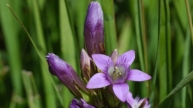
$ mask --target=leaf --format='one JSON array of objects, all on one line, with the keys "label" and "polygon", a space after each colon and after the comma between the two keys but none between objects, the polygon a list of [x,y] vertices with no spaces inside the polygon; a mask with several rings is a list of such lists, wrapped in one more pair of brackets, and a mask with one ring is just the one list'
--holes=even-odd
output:
[{"label": "leaf", "polygon": [[173,97],[174,94],[178,92],[178,91],[184,87],[193,80],[193,71],[189,73],[186,77],[182,79],[179,83],[166,97],[159,105],[158,107],[160,108],[164,108],[168,106],[168,104]]}]

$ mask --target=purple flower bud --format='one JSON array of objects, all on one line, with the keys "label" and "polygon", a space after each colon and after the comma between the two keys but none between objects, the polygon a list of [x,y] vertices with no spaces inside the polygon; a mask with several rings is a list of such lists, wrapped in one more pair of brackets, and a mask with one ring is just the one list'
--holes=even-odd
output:
[{"label": "purple flower bud", "polygon": [[81,97],[81,93],[80,93],[79,89],[85,92],[87,92],[87,88],[86,90],[85,86],[79,78],[75,71],[74,70],[71,66],[61,59],[56,55],[51,53],[50,53],[46,56],[49,67],[49,69],[50,73],[58,77],[61,82],[76,96],[77,96]]},{"label": "purple flower bud", "polygon": [[81,72],[82,76],[82,78],[86,78],[84,79],[89,80],[90,78],[94,73],[92,70],[93,66],[92,61],[91,63],[91,59],[88,55],[84,49],[82,49],[81,54],[80,62],[82,74]]},{"label": "purple flower bud", "polygon": [[73,99],[70,105],[70,108],[96,108],[88,104],[82,99],[81,99],[80,103],[78,100],[74,99]]},{"label": "purple flower bud", "polygon": [[88,9],[86,18],[85,23],[84,29],[85,43],[88,54],[90,57],[93,54],[98,53],[103,54],[104,52],[104,34],[103,27],[104,29],[103,24],[103,13],[101,7],[99,3],[95,1],[94,1],[90,3]]}]

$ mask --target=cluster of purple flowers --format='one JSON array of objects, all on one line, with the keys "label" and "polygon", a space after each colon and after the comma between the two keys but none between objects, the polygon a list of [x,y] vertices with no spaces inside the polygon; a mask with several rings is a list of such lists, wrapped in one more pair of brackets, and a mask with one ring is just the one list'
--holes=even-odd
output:
[{"label": "cluster of purple flowers", "polygon": [[84,30],[85,41],[86,51],[82,48],[80,62],[82,74],[81,74],[83,81],[80,79],[72,67],[67,63],[54,54],[50,53],[46,56],[49,67],[50,73],[58,77],[61,81],[71,92],[74,96],[80,99],[80,101],[73,99],[70,108],[83,108],[106,107],[119,107],[124,104],[128,106],[128,108],[150,108],[150,106],[147,98],[140,99],[139,97],[133,98],[132,94],[129,90],[129,86],[126,81],[145,81],[151,79],[151,76],[139,70],[135,69],[131,69],[130,67],[133,62],[135,58],[135,51],[131,50],[124,53],[118,56],[118,51],[119,50],[115,49],[110,56],[105,55],[104,41],[103,20],[103,13],[100,5],[98,2],[92,1],[89,6],[86,18]]}]

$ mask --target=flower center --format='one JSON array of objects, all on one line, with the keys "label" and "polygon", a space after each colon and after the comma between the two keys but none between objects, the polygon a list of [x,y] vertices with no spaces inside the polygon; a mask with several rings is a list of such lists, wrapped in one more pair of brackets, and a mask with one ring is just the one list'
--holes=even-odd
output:
[{"label": "flower center", "polygon": [[115,80],[121,76],[122,74],[121,70],[116,66],[115,65],[114,70],[112,76],[113,80]]},{"label": "flower center", "polygon": [[120,66],[110,66],[108,70],[108,73],[110,77],[110,80],[115,83],[124,82],[125,80],[124,75],[125,77],[125,71],[124,67]]}]

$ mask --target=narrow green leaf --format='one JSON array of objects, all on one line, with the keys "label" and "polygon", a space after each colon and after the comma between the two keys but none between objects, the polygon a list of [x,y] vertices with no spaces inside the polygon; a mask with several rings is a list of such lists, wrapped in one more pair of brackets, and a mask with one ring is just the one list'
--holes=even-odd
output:
[{"label": "narrow green leaf", "polygon": [[77,70],[76,65],[76,49],[75,44],[76,46],[73,35],[71,28],[70,21],[68,16],[67,9],[65,2],[62,0],[60,0],[59,4],[60,18],[59,16],[60,20],[59,19],[60,23],[60,30],[61,42],[60,40],[61,44],[61,49],[62,55],[65,61],[69,63],[75,70]]},{"label": "narrow green leaf", "polygon": [[125,20],[124,26],[123,24],[123,28],[120,34],[118,44],[119,53],[122,54],[127,51],[128,51],[130,44],[132,35],[132,31],[131,27],[132,29],[131,22],[128,18]]},{"label": "narrow green leaf", "polygon": [[166,39],[166,55],[167,59],[166,57],[167,63],[167,70],[168,78],[167,76],[168,80],[168,87],[167,87],[169,91],[172,89],[172,56],[171,51],[172,53],[172,48],[171,46],[172,44],[171,41],[172,43],[171,38],[171,31],[170,27],[171,29],[170,24],[170,13],[169,2],[168,0],[164,0],[165,16],[166,14],[165,18],[166,16],[166,35],[165,33]]},{"label": "narrow green leaf", "polygon": [[[48,69],[46,69],[46,65],[45,65],[46,63],[47,65],[45,57],[44,59],[42,58],[43,59],[43,63],[40,63],[43,79],[44,90],[46,103],[46,107],[49,108],[56,108],[56,106],[55,95],[53,86],[51,85],[51,81],[49,75]],[[37,43],[39,48],[38,48],[40,52],[41,56],[42,55],[41,57],[43,57],[43,55],[46,55],[46,48],[44,36],[41,22],[39,8],[37,4],[37,0],[32,0],[33,6],[33,14],[35,22],[37,37],[36,36],[37,40]]]},{"label": "narrow green leaf", "polygon": [[27,97],[28,104],[29,108],[35,108],[36,105],[35,104],[33,91],[31,83],[29,78],[30,74],[33,74],[30,72],[23,71],[22,76],[23,82]]},{"label": "narrow green leaf", "polygon": [[181,89],[186,86],[186,85],[192,81],[193,81],[193,71],[189,73],[186,77],[181,80],[178,84],[165,98],[159,105],[159,108],[165,108],[169,105],[168,104],[173,97],[175,93],[176,93]]},{"label": "narrow green leaf", "polygon": [[33,74],[30,74],[29,78],[31,83],[34,95],[35,106],[36,104],[35,108],[42,108],[42,103],[40,95],[38,92],[36,84],[34,78]]},{"label": "narrow green leaf", "polygon": [[[136,37],[137,45],[139,56],[139,58],[141,70],[145,72],[145,67],[144,56],[143,56],[144,54],[143,49],[142,34],[142,29],[141,24],[142,26],[141,22],[142,24],[141,19],[142,19],[141,16],[140,7],[141,9],[140,4],[140,0],[137,0],[133,3],[135,4],[134,7],[134,13],[135,13],[133,17],[134,17],[135,21],[134,19],[135,23],[135,33]],[[146,96],[147,92],[147,89],[144,89],[142,92],[141,90],[142,96]],[[145,84],[143,84],[145,83],[141,84],[142,88],[145,88]]]},{"label": "narrow green leaf", "polygon": [[143,54],[144,58],[144,62],[145,72],[149,73],[148,70],[148,63],[147,48],[147,40],[146,33],[146,29],[145,25],[146,27],[145,22],[146,24],[145,19],[145,14],[144,1],[143,0],[139,0],[138,4],[139,8],[138,6],[139,10],[137,11],[139,11],[139,15],[140,29],[141,35],[140,33],[142,40],[141,38],[142,42]]},{"label": "narrow green leaf", "polygon": [[193,28],[191,14],[188,0],[185,0],[186,7],[186,11],[188,16],[189,26],[191,34],[192,44],[193,46]]},{"label": "narrow green leaf", "polygon": [[139,55],[140,65],[142,70],[145,71],[144,57],[143,54],[142,41],[141,30],[141,26],[140,28],[141,24],[141,20],[140,7],[140,0],[138,0],[134,2],[135,6],[134,10],[135,16],[134,15],[135,23],[135,30],[136,36],[137,44]]},{"label": "narrow green leaf", "polygon": [[84,49],[84,33],[83,35],[84,29],[84,24],[86,16],[86,14],[88,6],[88,2],[84,2],[75,0],[72,2],[73,8],[73,16],[74,16],[73,18],[75,23],[74,23],[76,35],[76,37],[78,41],[78,48],[79,50],[78,49],[79,53],[83,47]]},{"label": "narrow green leaf", "polygon": [[169,9],[168,5],[169,5],[167,0],[159,0],[159,26],[158,31],[159,38],[158,53],[158,66],[159,78],[160,90],[159,88],[160,96],[160,100],[163,100],[164,98],[167,94],[169,90],[171,90],[172,85],[172,81],[171,64],[171,41],[170,28],[170,24],[169,20],[170,18]]},{"label": "narrow green leaf", "polygon": [[[75,44],[73,37],[73,34],[71,28],[71,26],[69,22],[70,22],[67,11],[66,2],[65,4],[64,0],[60,0],[59,2],[60,20],[60,30],[61,42],[60,40],[61,44],[61,49],[62,55],[65,61],[71,65],[75,70],[77,70],[76,67],[76,56],[75,49],[76,51]],[[64,87],[63,95],[64,97],[64,107],[67,108],[69,105],[72,98],[72,94],[70,93],[66,87]]]},{"label": "narrow green leaf", "polygon": [[[11,79],[13,86],[13,92],[17,93],[15,94],[21,96],[22,96],[23,92],[22,90],[21,73],[21,69],[22,67],[20,55],[19,39],[18,30],[19,30],[17,26],[18,26],[15,20],[12,16],[12,15],[9,11],[6,5],[8,2],[9,4],[8,0],[0,0],[0,6],[1,16],[0,14],[2,25],[2,31],[4,35],[6,47],[7,49],[8,58],[10,69],[10,73]],[[18,10],[18,8],[16,6],[14,9]],[[15,3],[14,5],[16,5]]]},{"label": "narrow green leaf", "polygon": [[179,19],[179,21],[182,27],[182,29],[186,31],[188,27],[188,18],[186,17],[187,15],[186,11],[185,13],[186,9],[184,0],[177,0],[177,2],[175,1],[173,2],[175,9],[177,13],[177,15]]},{"label": "narrow green leaf", "polygon": [[105,48],[107,55],[111,54],[113,50],[117,47],[117,39],[116,34],[115,23],[114,8],[114,4],[113,0],[101,0],[102,10],[103,8],[104,20],[104,28],[105,34],[104,32],[105,40]]},{"label": "narrow green leaf", "polygon": [[[186,38],[184,50],[183,67],[182,65],[183,73],[182,74],[183,78],[188,75],[188,73],[190,70],[190,65],[189,67],[190,58],[189,60],[190,54],[190,49],[189,51],[191,43],[190,39],[191,41],[190,36],[190,32],[188,32]],[[182,106],[183,108],[187,108],[186,105],[187,87],[183,87],[185,88],[182,90]]]}]

